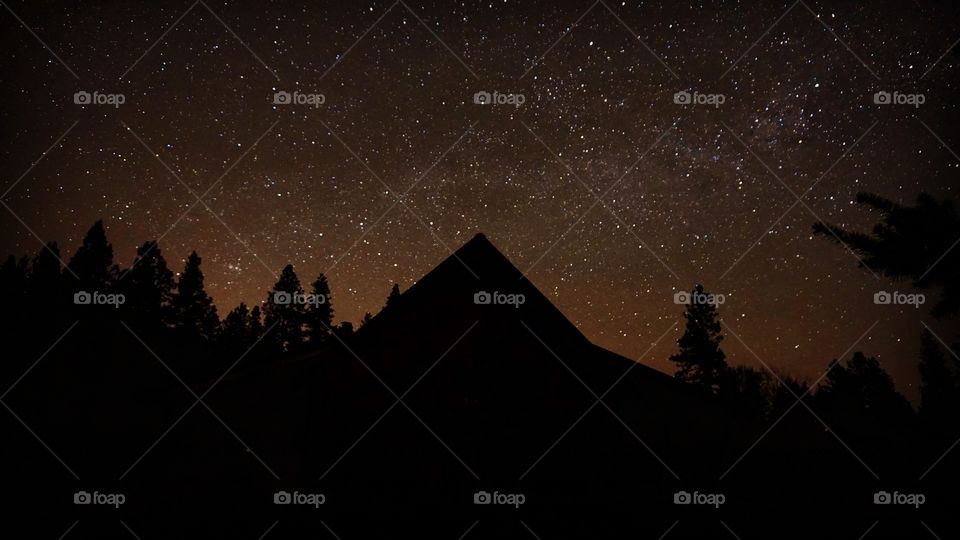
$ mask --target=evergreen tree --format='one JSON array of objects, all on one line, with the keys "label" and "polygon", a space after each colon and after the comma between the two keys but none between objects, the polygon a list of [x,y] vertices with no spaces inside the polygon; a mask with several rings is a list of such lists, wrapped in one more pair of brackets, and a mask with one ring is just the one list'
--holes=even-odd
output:
[{"label": "evergreen tree", "polygon": [[395,283],[392,288],[388,296],[384,309],[389,308],[395,304],[401,295],[399,285]]},{"label": "evergreen tree", "polygon": [[[148,241],[138,248],[133,265],[118,279],[118,288],[125,296],[126,305],[136,314],[156,322],[168,322],[173,299],[174,278],[173,273],[169,270],[156,241]],[[200,277],[202,283],[202,273]]]},{"label": "evergreen tree", "polygon": [[960,402],[958,396],[959,390],[957,376],[947,363],[946,357],[938,342],[929,330],[924,330],[921,336],[920,360],[918,367],[921,378],[920,392],[921,396],[921,405],[919,411],[922,418],[932,424],[939,424],[946,423],[952,415],[960,411],[957,407]]},{"label": "evergreen tree", "polygon": [[172,298],[172,314],[174,327],[190,335],[201,337],[208,340],[214,337],[219,324],[216,308],[213,302],[204,289],[204,277],[200,267],[201,259],[194,250],[188,258],[184,270],[180,275],[177,282],[176,291]]},{"label": "evergreen tree", "polygon": [[260,306],[256,305],[251,309],[248,320],[248,333],[254,343],[263,336],[264,331]]},{"label": "evergreen tree", "polygon": [[303,326],[305,321],[305,310],[302,301],[304,292],[292,265],[288,264],[283,270],[277,282],[268,294],[264,309],[264,324],[270,331],[268,336],[271,342],[282,351],[298,350],[303,344],[304,340]]},{"label": "evergreen tree", "polygon": [[329,286],[325,275],[321,273],[313,283],[311,292],[316,302],[307,306],[305,322],[309,340],[311,344],[320,344],[327,340],[332,329],[334,310],[332,306],[332,300]]},{"label": "evergreen tree", "polygon": [[371,321],[373,317],[372,317],[371,313],[367,312],[366,312],[360,322],[359,327],[362,328]]},{"label": "evergreen tree", "polygon": [[893,422],[902,423],[912,415],[912,408],[907,400],[896,391],[893,380],[874,357],[867,357],[858,350],[844,367],[838,359],[831,362],[828,373],[822,386],[817,390],[816,397],[818,402],[835,415],[856,416],[868,416],[874,419],[881,419],[885,422]]},{"label": "evergreen tree", "polygon": [[113,264],[113,251],[112,246],[107,240],[102,221],[97,221],[90,229],[85,236],[82,244],[74,254],[68,264],[70,276],[76,276],[74,290],[82,290],[90,292],[96,291],[107,292],[116,277],[117,269]]},{"label": "evergreen tree", "polygon": [[705,292],[703,286],[698,284],[690,295],[690,302],[686,305],[684,316],[686,323],[684,333],[678,341],[680,351],[669,358],[679,366],[674,376],[679,379],[707,388],[717,392],[728,367],[720,343],[723,339],[716,305],[706,300],[712,297]]},{"label": "evergreen tree", "polygon": [[61,271],[60,253],[56,242],[48,242],[44,248],[39,251],[32,261],[27,282],[28,286],[28,292],[38,305],[43,305],[47,310],[53,305],[62,305],[68,303],[68,293],[65,288]]},{"label": "evergreen tree", "polygon": [[930,310],[933,315],[939,317],[953,316],[960,313],[960,250],[952,249],[960,233],[960,218],[954,205],[950,201],[938,202],[924,192],[918,196],[916,206],[904,206],[874,194],[859,193],[856,201],[879,211],[883,215],[870,234],[849,231],[837,226],[818,223],[814,225],[814,232],[847,245],[861,257],[864,265],[896,280],[908,278],[919,288],[940,288],[940,297]]},{"label": "evergreen tree", "polygon": [[241,302],[238,306],[229,312],[222,322],[221,329],[218,338],[224,348],[237,349],[245,349],[252,343],[250,339],[250,316],[249,311],[245,303]]}]

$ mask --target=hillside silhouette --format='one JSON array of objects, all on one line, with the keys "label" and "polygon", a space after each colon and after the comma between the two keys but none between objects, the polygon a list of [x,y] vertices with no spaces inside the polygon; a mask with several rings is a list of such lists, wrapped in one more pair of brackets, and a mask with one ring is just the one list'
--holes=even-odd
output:
[{"label": "hillside silhouette", "polygon": [[[4,294],[10,309],[2,324],[20,338],[3,372],[7,388],[5,430],[19,434],[6,445],[8,475],[22,496],[12,510],[26,512],[38,505],[89,521],[90,514],[69,499],[76,490],[122,491],[128,502],[113,512],[97,512],[94,519],[135,523],[155,537],[255,538],[276,520],[278,537],[326,533],[317,516],[347,537],[457,537],[478,519],[477,537],[529,537],[518,519],[544,538],[621,537],[624,532],[656,539],[675,522],[670,538],[724,537],[723,520],[747,537],[809,538],[830,523],[839,538],[857,536],[886,509],[873,503],[872,494],[894,485],[912,487],[954,432],[938,422],[939,433],[913,421],[909,405],[902,409],[869,358],[855,355],[815,396],[805,386],[753,395],[748,390],[749,372],[722,367],[739,385],[736,392],[719,389],[673,377],[593,344],[481,233],[406,290],[391,292],[385,308],[356,328],[332,324],[332,308],[302,308],[277,300],[277,293],[306,294],[290,266],[261,306],[236,308],[221,323],[203,290],[200,257],[193,253],[174,291],[155,243],[138,250],[136,289],[104,253],[109,246],[99,223],[65,271],[43,252],[33,261],[5,265]],[[958,464],[946,459],[921,488],[929,501],[917,513],[937,520],[950,501]],[[81,289],[126,291],[130,302],[120,306],[88,306],[69,301]],[[721,508],[675,505],[677,492],[722,493],[726,500]],[[275,493],[323,493],[324,503],[316,508],[273,504]],[[522,506],[475,504],[479,492],[523,495]],[[716,311],[697,313],[688,308],[687,331],[692,332]],[[872,381],[866,391],[873,409],[862,409],[859,381]],[[311,290],[330,290],[321,274]],[[895,527],[875,536],[899,537]]]}]

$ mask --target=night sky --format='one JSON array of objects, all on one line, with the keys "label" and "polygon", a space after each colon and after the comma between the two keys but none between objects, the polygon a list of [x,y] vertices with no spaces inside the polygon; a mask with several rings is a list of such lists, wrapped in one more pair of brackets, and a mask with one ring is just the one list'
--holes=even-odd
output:
[{"label": "night sky", "polygon": [[[682,328],[681,307],[673,303],[673,293],[699,282],[727,298],[721,308],[730,363],[760,365],[734,333],[766,363],[798,376],[815,380],[830,360],[856,344],[894,374],[902,392],[912,397],[921,321],[954,335],[925,315],[935,293],[921,309],[873,305],[875,291],[913,291],[858,267],[853,253],[811,232],[818,220],[866,230],[878,217],[852,202],[859,190],[910,203],[921,190],[956,200],[960,142],[958,130],[960,11],[949,2],[736,3],[556,2],[333,2],[305,7],[293,2],[127,2],[109,7],[6,0],[0,14],[2,29],[2,195],[0,253],[35,253],[44,240],[58,240],[67,260],[93,221],[103,219],[120,265],[129,266],[136,246],[156,237],[171,268],[178,271],[193,248],[202,256],[207,288],[223,316],[239,302],[260,303],[284,264],[293,263],[303,284],[326,271],[338,320],[358,321],[365,311],[377,313],[394,281],[405,289],[478,232],[484,232],[592,341],[635,359],[659,340],[642,361],[666,371]],[[922,106],[874,104],[875,91],[924,94]],[[524,95],[522,106],[474,104],[478,91]],[[77,91],[124,95],[120,106],[75,104]],[[724,95],[722,105],[677,105],[674,92]],[[324,95],[323,105],[273,103],[277,91]]]}]

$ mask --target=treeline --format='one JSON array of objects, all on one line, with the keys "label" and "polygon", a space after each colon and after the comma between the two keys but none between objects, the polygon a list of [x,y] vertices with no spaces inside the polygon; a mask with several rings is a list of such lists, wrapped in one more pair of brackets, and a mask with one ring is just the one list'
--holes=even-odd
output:
[{"label": "treeline", "polygon": [[[860,351],[854,352],[849,360],[834,359],[825,365],[825,374],[817,386],[771,370],[729,365],[721,346],[725,334],[717,304],[702,285],[696,285],[684,310],[685,330],[678,342],[679,351],[669,359],[677,365],[676,378],[704,388],[744,413],[778,419],[802,399],[815,410],[820,411],[831,426],[867,431],[918,425],[936,437],[956,437],[956,420],[960,412],[960,343],[958,334],[940,338],[928,328],[918,328],[919,346],[916,359],[920,377],[920,403],[917,412],[896,389],[893,380],[876,359]],[[895,280],[911,279],[913,286],[930,291],[937,296],[930,313],[938,319],[955,320],[960,310],[960,258],[953,248],[960,237],[960,224],[955,207],[949,202],[938,202],[928,195],[922,194],[914,207],[901,205],[873,194],[860,194],[857,201],[880,211],[882,217],[869,235],[819,223],[814,228],[816,233],[846,244],[856,251],[866,266]],[[949,347],[942,339],[956,340]]]},{"label": "treeline", "polygon": [[[79,320],[94,323],[121,321],[134,332],[176,344],[187,356],[200,356],[209,365],[248,355],[247,364],[278,358],[337,341],[350,341],[355,329],[349,321],[334,325],[333,299],[327,277],[321,272],[305,291],[292,265],[287,265],[261,304],[251,306],[241,303],[221,318],[205,288],[201,257],[194,251],[187,258],[182,271],[175,276],[156,241],[148,241],[139,246],[130,267],[122,268],[114,262],[114,250],[106,235],[102,221],[98,221],[89,230],[70,260],[64,265],[57,242],[49,242],[32,258],[24,255],[18,259],[11,254],[0,268],[0,297],[5,305],[3,327],[14,331],[14,336],[21,339],[46,331],[37,324],[53,329],[55,321]],[[372,317],[367,313],[360,325]],[[395,284],[392,295],[400,294]],[[214,369],[199,371],[214,373]]]}]

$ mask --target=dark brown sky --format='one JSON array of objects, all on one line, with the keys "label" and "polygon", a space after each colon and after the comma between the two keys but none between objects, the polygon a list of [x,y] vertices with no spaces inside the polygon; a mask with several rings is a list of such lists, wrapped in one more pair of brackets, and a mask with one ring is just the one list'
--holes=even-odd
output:
[{"label": "dark brown sky", "polygon": [[[862,229],[875,218],[851,201],[863,189],[909,203],[921,190],[956,199],[960,141],[957,130],[958,11],[950,2],[724,3],[556,2],[338,2],[302,7],[293,2],[126,2],[121,6],[54,7],[53,3],[9,1],[0,13],[6,57],[2,69],[3,182],[2,252],[35,252],[41,239],[57,239],[68,256],[94,221],[103,218],[121,264],[130,264],[135,245],[157,237],[170,265],[178,269],[192,248],[201,253],[209,290],[223,315],[239,302],[260,302],[284,264],[293,262],[304,283],[323,270],[330,278],[338,319],[354,320],[379,309],[393,281],[405,288],[481,230],[588,335],[601,345],[636,359],[670,329],[644,360],[665,371],[682,325],[673,292],[699,282],[727,298],[720,311],[731,330],[768,364],[810,379],[864,335],[856,348],[879,357],[910,396],[921,319],[951,338],[952,330],[925,318],[925,309],[873,305],[875,291],[911,290],[858,268],[853,254],[810,233],[817,219]],[[925,95],[922,106],[874,104],[879,90]],[[273,104],[276,91],[324,95],[322,106]],[[477,91],[523,94],[523,105],[475,105]],[[74,104],[77,91],[124,95],[120,106]],[[677,91],[724,95],[719,106],[674,104]],[[724,347],[733,363],[759,363],[729,330]]]}]

